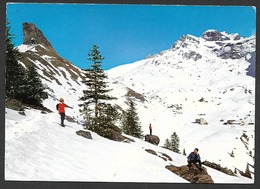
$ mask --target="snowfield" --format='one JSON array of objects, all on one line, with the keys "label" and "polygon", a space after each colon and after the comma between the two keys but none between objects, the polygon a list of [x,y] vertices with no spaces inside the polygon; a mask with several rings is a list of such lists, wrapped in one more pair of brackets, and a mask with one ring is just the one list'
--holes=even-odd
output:
[{"label": "snowfield", "polygon": [[[5,180],[38,181],[67,181],[102,182],[148,182],[171,183],[187,183],[189,182],[176,175],[165,168],[166,165],[186,165],[186,157],[138,139],[128,136],[136,141],[135,142],[127,143],[116,142],[103,138],[92,132],[93,141],[77,135],[75,132],[83,128],[76,123],[67,122],[65,128],[59,126],[59,115],[55,113],[42,114],[40,111],[31,109],[25,110],[26,116],[21,115],[16,111],[10,109],[6,109],[6,118],[5,171]],[[253,180],[240,176],[229,176],[213,169],[207,167],[209,173],[212,177],[215,183],[253,183]],[[173,160],[167,162],[160,158],[146,152],[145,149],[152,149],[157,152],[167,153]]]}]

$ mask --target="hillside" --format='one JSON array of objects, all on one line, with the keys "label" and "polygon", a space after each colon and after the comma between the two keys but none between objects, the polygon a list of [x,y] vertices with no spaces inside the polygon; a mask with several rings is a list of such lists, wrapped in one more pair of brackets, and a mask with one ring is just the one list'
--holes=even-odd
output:
[{"label": "hillside", "polygon": [[[254,136],[255,98],[255,78],[247,74],[247,69],[251,64],[255,51],[255,36],[248,38],[243,38],[236,34],[221,33],[213,30],[208,30],[201,37],[197,37],[189,35],[181,37],[174,45],[174,47],[146,59],[127,65],[117,67],[108,71],[108,74],[115,83],[123,85],[132,89],[143,96],[147,100],[139,103],[140,115],[145,133],[148,133],[148,127],[149,123],[153,124],[154,131],[164,142],[175,130],[179,136],[181,145],[180,150],[185,149],[189,151],[196,146],[200,148],[204,158],[228,167],[232,169],[237,168],[243,170],[247,163],[254,164],[254,159],[248,154],[254,153]],[[196,119],[206,120],[207,124],[203,125],[196,123]],[[242,140],[243,136],[247,136],[246,143]],[[233,150],[235,157],[229,156]]]},{"label": "hillside", "polygon": [[[75,66],[70,62],[59,56],[40,30],[33,24],[24,23],[23,27],[24,33],[24,44],[17,46],[24,58],[19,62],[26,67],[30,64],[35,64],[44,84],[48,85],[49,98],[43,102],[44,106],[53,111],[52,113],[43,114],[37,110],[25,109],[25,117],[12,110],[6,108],[6,147],[5,166],[6,170],[5,179],[10,180],[45,180],[96,181],[145,182],[188,182],[167,170],[164,166],[173,164],[177,166],[186,165],[186,156],[174,153],[162,148],[165,140],[175,131],[180,139],[180,151],[192,152],[195,147],[199,148],[202,161],[207,160],[219,164],[232,170],[245,170],[248,164],[252,165],[249,170],[254,174],[255,110],[255,80],[254,76],[255,54],[255,36],[244,38],[236,34],[229,34],[212,30],[207,31],[200,37],[188,35],[182,37],[174,44],[172,48],[134,63],[123,65],[107,71],[112,95],[119,99],[112,101],[123,109],[127,108],[126,100],[129,96],[134,97],[143,131],[149,134],[148,127],[150,122],[153,127],[153,134],[159,136],[161,141],[158,147],[137,139],[130,143],[122,143],[110,141],[92,133],[93,140],[88,140],[74,134],[78,130],[83,129],[81,124],[68,122],[67,127],[63,128],[59,127],[59,116],[56,112],[56,105],[60,97],[64,98],[66,103],[73,106],[73,110],[68,110],[67,114],[79,123],[83,121],[79,113],[78,100],[84,88],[81,82],[83,78],[83,71]],[[238,177],[229,176],[207,167],[208,171],[215,183],[253,183],[254,179],[242,178],[238,173]],[[172,161],[166,161],[147,153],[144,149],[152,149],[158,153],[162,152],[172,157]]]},{"label": "hillside", "polygon": [[[43,114],[38,110],[25,110],[26,116],[20,115],[17,111],[6,109],[6,142],[5,165],[5,180],[36,181],[74,181],[97,182],[139,182],[182,183],[188,183],[187,181],[164,168],[167,165],[186,165],[186,157],[148,143],[138,139],[134,138],[135,142],[127,143],[116,142],[103,138],[92,132],[92,140],[76,135],[76,131],[83,128],[75,123],[68,123],[66,128],[58,127],[59,118],[55,113]],[[238,176],[230,176],[210,168],[207,168],[215,183],[251,183],[253,180]],[[146,152],[145,149],[151,149],[159,154],[164,153],[170,156],[173,160],[167,161]]]}]

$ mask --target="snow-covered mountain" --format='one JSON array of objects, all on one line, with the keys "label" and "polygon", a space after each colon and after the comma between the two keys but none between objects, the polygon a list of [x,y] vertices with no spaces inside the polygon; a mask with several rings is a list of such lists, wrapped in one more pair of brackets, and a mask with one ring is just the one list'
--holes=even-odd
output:
[{"label": "snow-covered mountain", "polygon": [[[244,171],[247,165],[251,165],[250,170],[254,173],[254,167],[255,117],[255,35],[248,38],[241,37],[237,34],[229,34],[208,29],[200,38],[190,35],[183,36],[175,43],[172,48],[134,63],[117,67],[107,71],[112,95],[118,98],[114,103],[125,109],[127,108],[126,100],[128,96],[134,97],[143,131],[148,134],[150,122],[153,127],[153,134],[159,136],[161,141],[159,146],[163,146],[165,140],[175,131],[180,139],[180,152],[184,149],[188,153],[196,147],[199,148],[202,159],[217,163],[232,170],[236,169]],[[92,133],[93,140],[82,139],[74,133],[83,126],[70,122],[68,127],[62,128],[58,127],[59,117],[56,112],[57,99],[64,98],[66,103],[74,107],[73,110],[68,109],[67,114],[79,121],[83,120],[78,111],[78,100],[84,88],[81,82],[84,78],[83,71],[61,57],[57,53],[39,29],[33,24],[24,23],[24,44],[17,47],[24,57],[20,63],[26,67],[30,64],[35,64],[44,84],[48,86],[49,98],[43,102],[44,106],[53,111],[53,113],[43,114],[36,110],[25,110],[25,117],[12,110],[6,109],[6,135],[5,178],[9,180],[58,180],[91,181],[152,182],[187,182],[164,168],[167,164],[186,165],[186,157],[137,139],[133,139],[137,142],[127,144],[109,141]],[[251,183],[255,180],[242,177],[232,177],[211,169],[207,168],[215,183]],[[174,159],[170,162],[166,162],[145,152],[147,148],[170,155]]]},{"label": "snow-covered mountain", "polygon": [[[139,103],[139,111],[144,131],[148,134],[148,125],[152,122],[154,133],[161,137],[163,143],[174,131],[180,136],[180,150],[185,149],[189,151],[196,147],[200,148],[200,152],[205,159],[215,162],[233,169],[236,167],[240,169],[244,169],[248,163],[254,164],[254,160],[251,156],[254,152],[254,140],[255,94],[255,78],[249,75],[247,69],[253,63],[252,58],[255,52],[255,35],[248,38],[243,38],[236,34],[229,34],[212,30],[208,30],[200,37],[187,35],[180,38],[171,49],[167,50],[146,59],[130,64],[117,67],[108,71],[108,74],[115,83],[126,86],[140,94],[145,98],[145,101]],[[206,120],[207,125],[201,125],[195,122],[199,119]],[[235,158],[230,156],[233,150]],[[246,135],[246,143],[242,138]]]}]

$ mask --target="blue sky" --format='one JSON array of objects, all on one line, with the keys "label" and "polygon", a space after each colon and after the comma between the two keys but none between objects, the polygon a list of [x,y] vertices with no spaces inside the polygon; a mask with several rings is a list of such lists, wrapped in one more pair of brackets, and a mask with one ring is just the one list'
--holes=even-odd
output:
[{"label": "blue sky", "polygon": [[87,60],[89,50],[95,44],[99,46],[101,53],[105,58],[102,63],[104,69],[106,70],[122,64],[131,63],[135,61],[143,59],[149,54],[153,55],[169,48],[183,35],[189,34],[200,37],[207,29],[215,29],[219,31],[225,31],[228,33],[238,33],[242,36],[250,36],[256,33],[256,13],[253,7],[239,6],[187,6],[165,5],[113,5],[77,4],[39,4],[18,3],[14,4],[7,4],[7,17],[11,23],[11,31],[16,37],[13,41],[16,46],[22,44],[22,22],[33,22],[44,34],[59,54],[79,67],[85,69],[92,63]]}]

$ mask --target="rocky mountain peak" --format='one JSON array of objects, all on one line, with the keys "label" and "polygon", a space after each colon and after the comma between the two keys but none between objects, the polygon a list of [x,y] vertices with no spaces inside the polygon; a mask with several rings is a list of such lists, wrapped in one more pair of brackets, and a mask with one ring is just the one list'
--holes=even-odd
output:
[{"label": "rocky mountain peak", "polygon": [[23,44],[29,45],[34,44],[40,44],[52,51],[56,52],[49,41],[47,39],[44,35],[41,30],[37,28],[37,26],[33,23],[29,23],[25,22],[22,24],[23,30]]},{"label": "rocky mountain peak", "polygon": [[202,38],[208,41],[221,41],[230,40],[229,38],[216,30],[209,30],[207,31],[202,34]]}]

